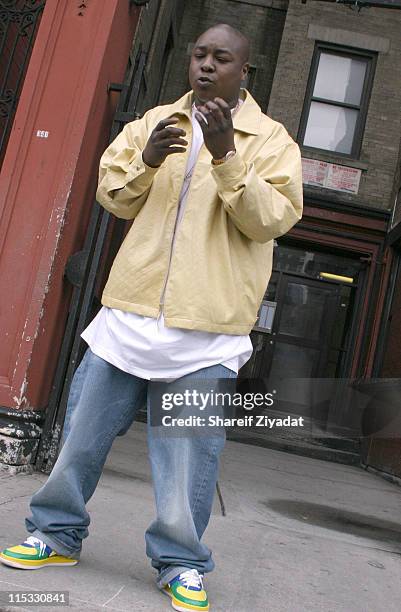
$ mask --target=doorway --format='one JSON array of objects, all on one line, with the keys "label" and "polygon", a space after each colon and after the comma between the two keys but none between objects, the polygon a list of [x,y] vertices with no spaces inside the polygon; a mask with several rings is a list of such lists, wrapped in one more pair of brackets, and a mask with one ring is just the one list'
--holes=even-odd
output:
[{"label": "doorway", "polygon": [[324,283],[314,280],[276,272],[272,276],[265,301],[271,304],[262,304],[262,308],[269,308],[276,302],[272,327],[264,330],[260,314],[255,328],[251,333],[251,337],[255,342],[254,360],[252,366],[252,377],[269,377],[276,378],[282,375],[293,378],[324,377],[329,367],[329,359],[330,341],[336,317],[340,286],[335,283]]},{"label": "doorway", "polygon": [[[331,379],[344,378],[348,375],[352,355],[351,350],[356,331],[357,307],[365,264],[358,259],[330,252],[311,250],[280,244],[275,248],[272,274],[258,313],[258,318],[250,335],[254,350],[250,359],[239,372],[238,382],[239,390],[267,391],[276,393],[275,406],[279,409],[295,415],[311,416],[311,393],[315,393],[324,378],[327,389]],[[326,402],[324,410],[319,415],[324,421],[332,408]],[[319,383],[311,383],[311,379],[320,379]],[[298,379],[296,384],[291,384],[291,379]]]}]

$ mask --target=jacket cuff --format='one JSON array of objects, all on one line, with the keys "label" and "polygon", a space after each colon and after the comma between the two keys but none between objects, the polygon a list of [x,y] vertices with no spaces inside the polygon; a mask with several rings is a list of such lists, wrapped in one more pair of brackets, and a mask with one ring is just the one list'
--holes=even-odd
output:
[{"label": "jacket cuff", "polygon": [[215,166],[212,165],[212,175],[218,186],[218,190],[223,191],[233,189],[235,190],[243,185],[245,177],[247,173],[247,167],[245,163],[237,150],[236,154],[223,163]]},{"label": "jacket cuff", "polygon": [[[119,160],[114,159],[109,171],[110,171],[110,178],[108,188],[108,192],[121,189],[134,180],[141,188],[145,189],[151,185],[154,176],[160,168],[158,167],[154,168],[145,164],[142,158],[142,152],[138,153],[138,151],[132,152],[128,157],[129,150],[125,150],[125,159]],[[113,165],[118,161],[119,168],[114,170]]]}]

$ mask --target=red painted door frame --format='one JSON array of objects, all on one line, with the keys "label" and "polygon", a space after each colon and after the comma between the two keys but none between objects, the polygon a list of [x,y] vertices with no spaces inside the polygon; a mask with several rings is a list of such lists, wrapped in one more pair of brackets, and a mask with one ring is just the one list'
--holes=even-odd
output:
[{"label": "red painted door frame", "polygon": [[[373,363],[380,327],[382,309],[388,284],[392,258],[392,248],[386,248],[382,262],[378,261],[380,252],[385,240],[387,223],[384,219],[375,219],[367,215],[361,216],[345,212],[332,211],[305,204],[302,222],[291,230],[289,235],[298,241],[312,243],[343,250],[344,254],[355,253],[366,258],[369,265],[360,316],[357,325],[356,345],[353,352],[350,378],[357,377],[370,377],[372,373]],[[358,373],[361,368],[363,341],[365,336],[371,304],[374,281],[379,269],[380,285],[376,302],[373,320],[370,332],[369,347],[362,364],[363,374]]]},{"label": "red painted door frame", "polygon": [[0,357],[0,406],[29,410],[43,410],[47,404],[59,349],[62,340],[72,288],[63,277],[65,264],[70,254],[82,248],[90,211],[95,195],[99,157],[106,147],[117,98],[107,92],[107,83],[123,81],[140,10],[121,0],[93,1],[47,0],[26,76],[8,145],[0,179],[0,327],[2,334]]}]

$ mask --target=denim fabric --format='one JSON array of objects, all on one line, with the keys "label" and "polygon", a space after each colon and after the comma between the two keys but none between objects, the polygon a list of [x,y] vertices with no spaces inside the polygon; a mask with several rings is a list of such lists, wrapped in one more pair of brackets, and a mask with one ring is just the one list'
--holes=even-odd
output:
[{"label": "denim fabric", "polygon": [[[150,406],[148,388],[156,382],[140,378],[123,371],[94,354],[89,347],[75,373],[71,384],[59,455],[51,473],[42,487],[32,496],[30,504],[31,515],[25,519],[27,531],[38,537],[61,554],[79,559],[83,541],[89,534],[90,517],[85,506],[94,493],[108,454],[116,435],[123,435],[133,423],[136,413],[146,402],[148,411],[147,431],[149,454],[156,505],[156,517],[145,533],[146,551],[154,568],[158,571],[157,583],[160,588],[185,569],[195,568],[202,573],[213,571],[214,567],[211,551],[201,540],[211,514],[218,469],[219,456],[225,444],[225,429],[221,430],[219,435],[176,437],[155,435],[160,428],[150,426]],[[204,378],[213,383],[220,378],[237,378],[237,373],[219,364],[198,370],[178,380],[191,377]],[[168,383],[169,392],[174,383]]]}]

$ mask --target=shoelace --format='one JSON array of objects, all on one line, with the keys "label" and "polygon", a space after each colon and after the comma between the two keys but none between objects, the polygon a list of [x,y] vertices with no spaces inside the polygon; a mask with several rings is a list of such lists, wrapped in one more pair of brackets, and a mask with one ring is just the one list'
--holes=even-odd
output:
[{"label": "shoelace", "polygon": [[203,584],[202,577],[196,569],[190,569],[180,575],[180,579],[183,583],[186,588],[193,587],[203,589]]},{"label": "shoelace", "polygon": [[29,536],[24,542],[24,543],[34,546],[42,546],[44,543],[39,539],[33,536]]},{"label": "shoelace", "polygon": [[38,538],[34,536],[29,536],[24,542],[25,545],[31,546],[39,549],[39,557],[43,557],[47,551],[49,555],[53,553],[52,552],[51,548],[46,545],[43,541]]}]

